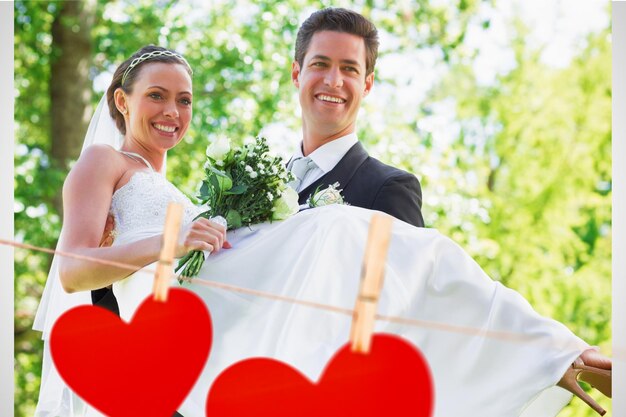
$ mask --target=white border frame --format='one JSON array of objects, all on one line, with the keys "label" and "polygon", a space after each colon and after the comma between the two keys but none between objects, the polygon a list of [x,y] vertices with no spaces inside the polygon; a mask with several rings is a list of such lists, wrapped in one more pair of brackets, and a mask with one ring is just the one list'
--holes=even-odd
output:
[{"label": "white border frame", "polygon": [[626,150],[626,119],[623,115],[626,109],[626,1],[612,1],[612,8],[612,157],[612,179],[613,183],[612,222],[612,278],[612,301],[613,369],[613,392],[618,394],[614,396],[612,404],[614,416],[621,417],[626,416],[626,305],[623,298],[626,294],[626,258],[623,254],[626,244],[626,220],[624,216],[626,212],[626,166],[623,161]]},{"label": "white border frame", "polygon": [[[626,247],[626,219],[622,217],[626,212],[626,165],[620,161],[626,153],[626,117],[622,116],[626,111],[626,1],[616,0],[612,2],[612,14],[613,34],[612,38],[613,66],[612,70],[613,78],[612,96],[613,132],[613,245],[612,254],[613,288],[612,299],[614,371],[613,382],[614,392],[618,393],[613,400],[613,416],[626,416],[626,303],[620,298],[626,295],[626,256],[618,256]],[[0,68],[0,91],[11,93],[0,95],[0,126],[3,126],[3,135],[0,139],[0,200],[0,237],[6,239],[14,239],[13,204],[13,182],[7,178],[13,178],[14,156],[14,87],[13,83],[14,53],[14,4],[10,1],[0,1],[0,62],[5,62]],[[13,248],[0,245],[0,416],[14,417],[14,285]]]},{"label": "white border frame", "polygon": [[[14,66],[14,2],[0,2],[0,62],[5,63],[0,66],[0,99],[0,126],[2,126],[2,136],[0,140],[0,238],[14,240],[14,226],[13,207],[14,193],[13,189],[14,167],[14,84],[13,80]],[[0,245],[0,415],[14,417],[14,412],[14,255],[13,247]]]}]

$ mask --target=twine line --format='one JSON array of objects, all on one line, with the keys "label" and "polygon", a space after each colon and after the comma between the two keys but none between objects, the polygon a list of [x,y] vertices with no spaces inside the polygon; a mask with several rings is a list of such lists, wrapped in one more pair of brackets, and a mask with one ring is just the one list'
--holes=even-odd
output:
[{"label": "twine line", "polygon": [[[376,314],[374,319],[392,323],[453,333],[484,337],[514,343],[532,343],[538,345],[545,345],[553,348],[558,340],[549,341],[537,340],[535,336],[512,332],[488,330],[439,322]],[[181,275],[177,278],[185,282],[268,299],[276,301],[286,302],[340,314],[352,317],[354,313],[353,309],[344,308],[322,303],[304,300],[272,293],[209,280],[200,279]],[[27,250],[38,251],[60,256],[88,261],[121,268],[136,272],[154,275],[156,268],[150,268],[143,266],[107,260],[65,251],[51,249],[4,239],[0,239],[0,245],[5,245]],[[626,360],[626,348],[619,348],[613,351],[613,358],[619,360]]]}]

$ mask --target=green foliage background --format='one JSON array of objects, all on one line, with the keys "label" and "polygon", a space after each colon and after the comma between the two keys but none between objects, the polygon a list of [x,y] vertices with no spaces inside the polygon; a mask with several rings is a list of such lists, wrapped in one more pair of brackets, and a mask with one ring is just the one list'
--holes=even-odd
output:
[{"label": "green foliage background", "polygon": [[[359,135],[372,154],[389,163],[414,172],[423,184],[425,221],[460,243],[493,278],[521,292],[540,313],[558,319],[591,344],[610,354],[611,210],[611,53],[609,18],[605,30],[587,35],[569,66],[557,70],[540,61],[541,49],[530,49],[525,41],[529,29],[523,21],[511,20],[509,45],[515,56],[516,66],[487,85],[479,84],[472,66],[479,52],[465,44],[468,23],[488,28],[490,23],[479,16],[478,9],[494,3],[464,0],[433,7],[428,1],[400,2],[366,0],[353,2],[338,1],[332,5],[353,8],[372,18],[385,36],[380,57],[433,50],[444,75],[417,107],[406,109],[393,95],[386,101],[366,100],[359,121]],[[184,52],[194,70],[194,119],[185,141],[169,154],[168,177],[190,195],[194,195],[202,172],[204,149],[213,135],[222,134],[241,140],[268,126],[280,126],[295,136],[291,144],[281,137],[274,141],[277,148],[290,149],[299,137],[298,104],[289,76],[296,30],[301,20],[313,10],[331,3],[305,0],[213,2],[122,0],[97,3],[97,21],[92,32],[94,55],[90,72],[97,87],[100,74],[108,71],[144,44],[155,43]],[[50,30],[62,2],[15,2],[15,83],[16,87],[15,224],[17,240],[54,248],[62,220],[53,205],[66,173],[50,161],[50,61],[58,54]],[[45,254],[16,250],[15,356],[15,416],[32,416],[38,392],[42,345],[38,333],[30,330],[51,259]],[[436,114],[438,106],[447,103],[455,113],[450,123],[458,134],[445,144],[422,122]],[[399,94],[407,85],[402,79],[378,77],[375,89],[393,89]],[[577,399],[559,415],[566,417],[594,415]],[[101,86],[92,99],[95,105],[102,91]],[[420,79],[417,73],[406,74],[409,80]],[[602,399],[601,404],[610,410],[610,401]]]}]

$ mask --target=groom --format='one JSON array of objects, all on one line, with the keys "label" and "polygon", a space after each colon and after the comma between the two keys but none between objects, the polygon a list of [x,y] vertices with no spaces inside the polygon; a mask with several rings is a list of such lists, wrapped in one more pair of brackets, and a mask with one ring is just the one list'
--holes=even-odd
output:
[{"label": "groom", "polygon": [[355,12],[340,8],[327,8],[313,13],[303,24],[297,33],[295,57],[292,67],[292,81],[299,91],[299,99],[302,110],[302,122],[303,140],[287,166],[297,179],[293,185],[299,193],[299,203],[303,204],[316,189],[323,189],[338,181],[345,201],[351,205],[385,212],[401,220],[419,227],[424,226],[421,210],[422,198],[420,184],[415,176],[402,170],[386,165],[370,156],[359,142],[356,133],[356,122],[361,100],[369,94],[374,82],[374,70],[378,47],[378,35],[375,26],[363,16]]}]

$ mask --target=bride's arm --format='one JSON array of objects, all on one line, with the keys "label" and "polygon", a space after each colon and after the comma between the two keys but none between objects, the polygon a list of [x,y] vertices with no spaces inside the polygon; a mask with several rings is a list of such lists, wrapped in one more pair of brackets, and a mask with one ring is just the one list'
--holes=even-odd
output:
[{"label": "bride's arm", "polygon": [[[113,192],[118,181],[125,170],[124,163],[112,148],[93,147],[86,150],[77,162],[66,179],[63,190],[64,224],[59,248],[65,251],[104,260],[136,265],[137,269],[158,260],[161,245],[162,235],[158,235],[125,245],[109,247],[99,247],[111,203]],[[70,292],[91,290],[105,287],[132,274],[134,270],[62,256],[59,263],[59,273],[64,290]],[[177,258],[190,250],[219,250],[224,243],[225,231],[223,227],[204,219],[200,219],[182,229],[176,251]]]}]

